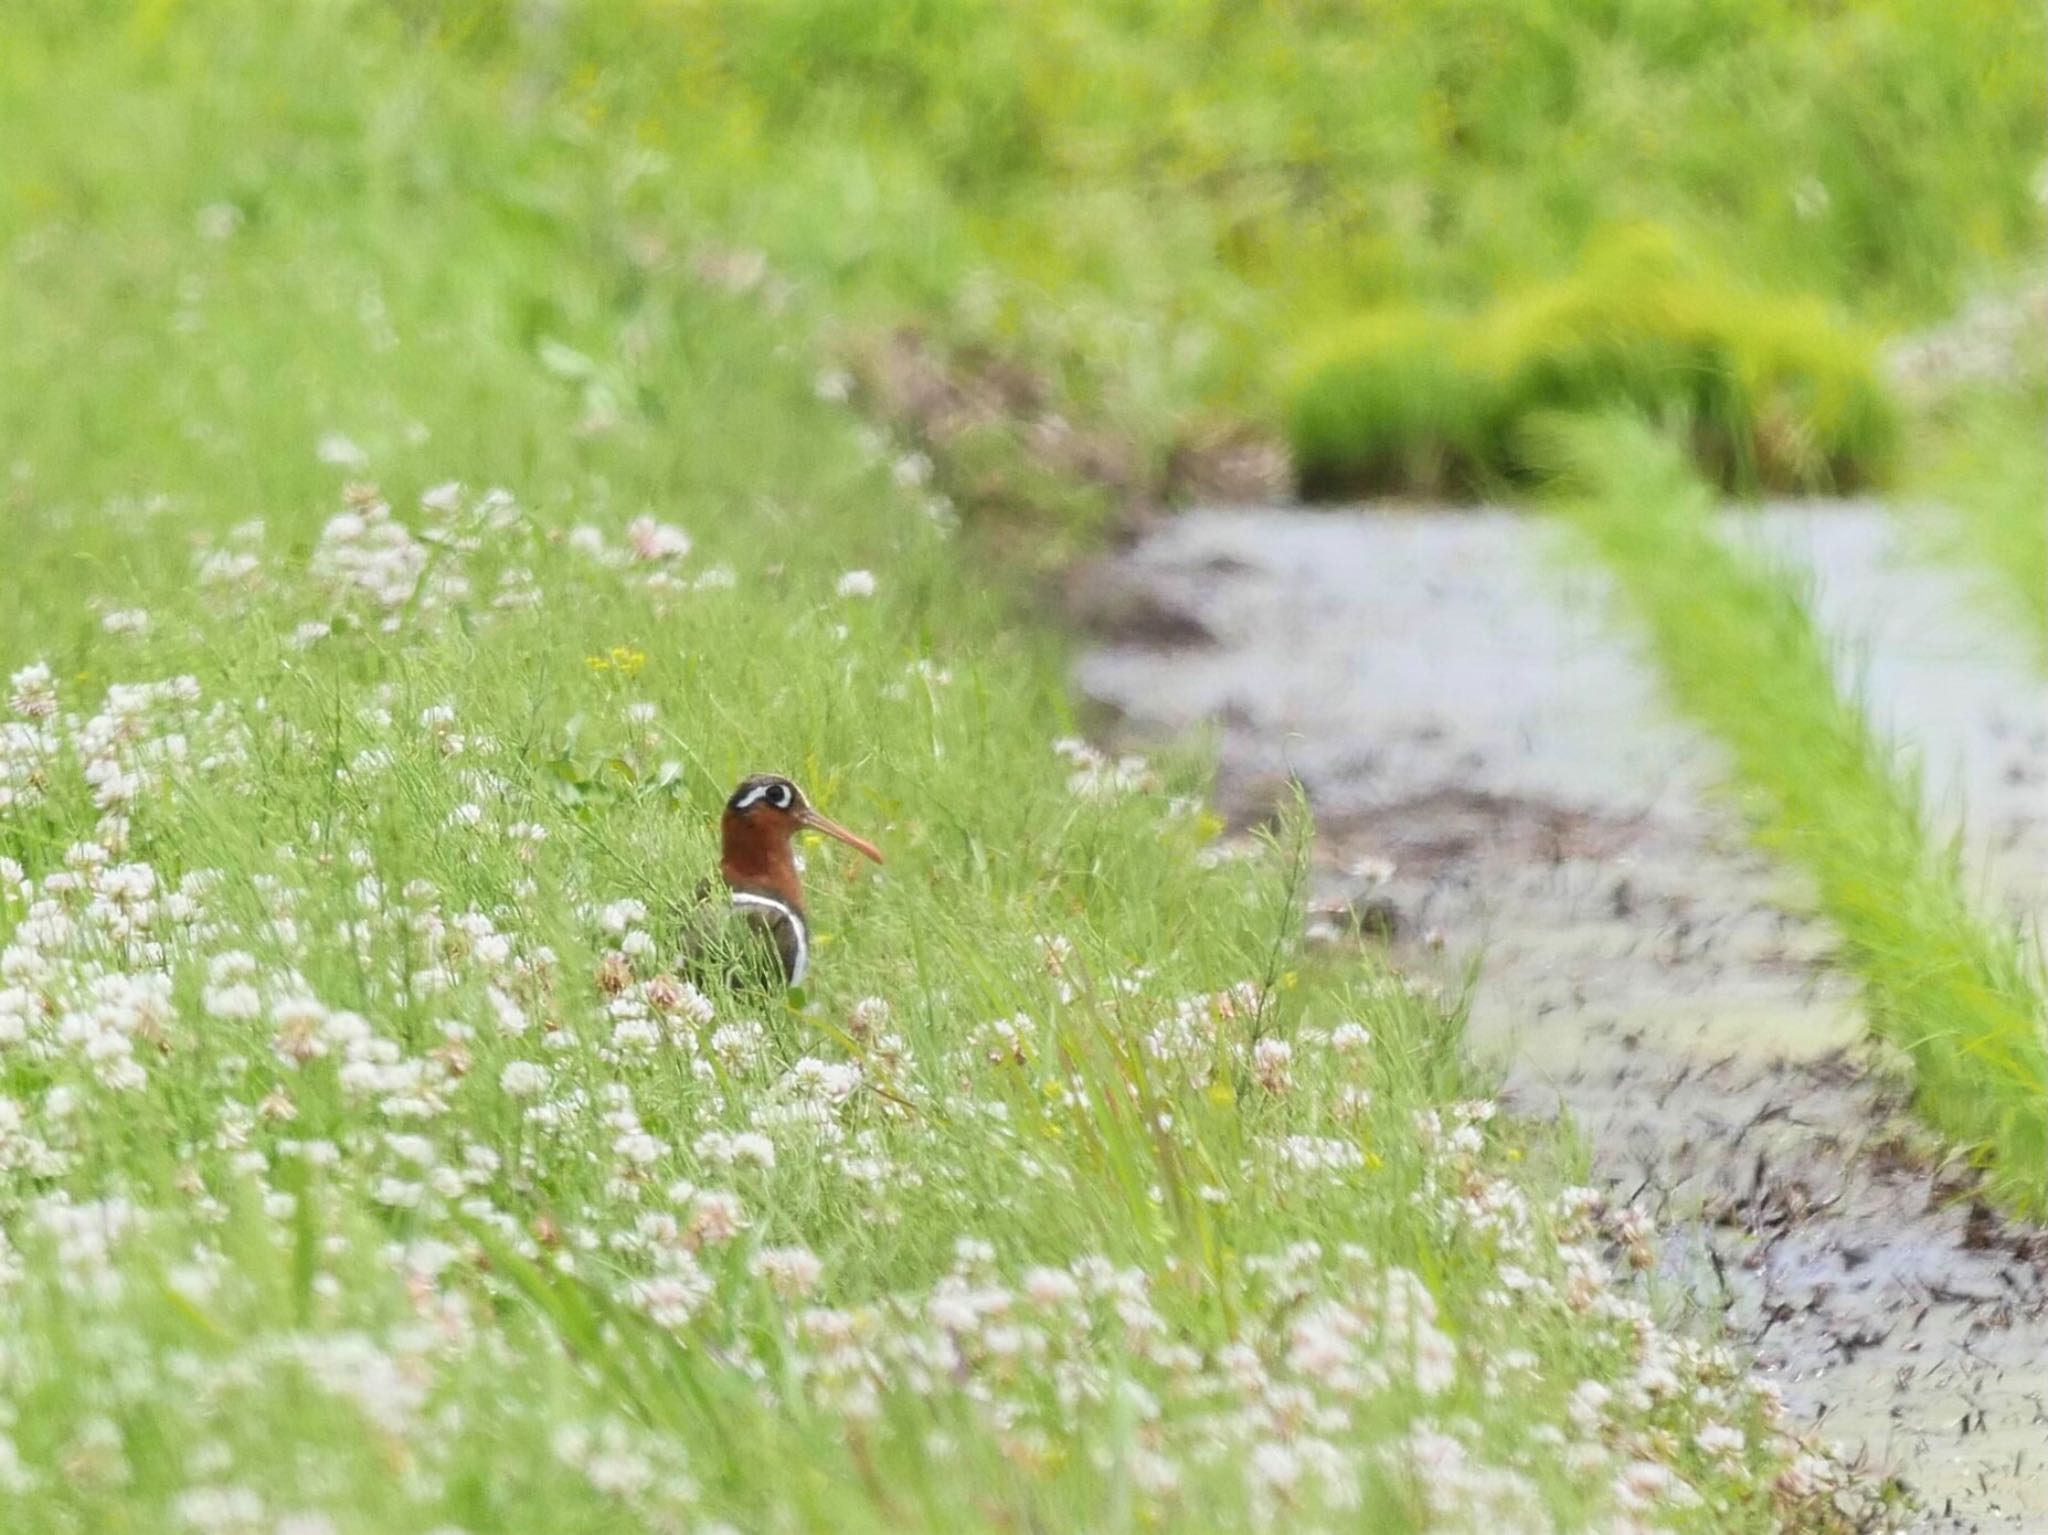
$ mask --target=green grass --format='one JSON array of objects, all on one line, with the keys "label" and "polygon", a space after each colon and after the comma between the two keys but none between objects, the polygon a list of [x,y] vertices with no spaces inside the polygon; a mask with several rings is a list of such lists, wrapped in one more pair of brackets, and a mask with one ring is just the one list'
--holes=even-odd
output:
[{"label": "green grass", "polygon": [[1937,504],[1930,521],[1935,549],[1973,572],[1992,604],[2026,637],[2036,662],[2048,668],[2048,391],[2037,384],[2008,391],[1982,392],[1949,410],[1947,420],[1932,430],[1911,490]]},{"label": "green grass", "polygon": [[[420,1535],[429,1530],[1238,1529],[1258,1521],[1442,1529],[1508,1506],[1578,1528],[1642,1500],[1671,1529],[1828,1528],[1832,1505],[1778,1485],[1800,1448],[1721,1351],[1670,1335],[1604,1243],[1643,1249],[1571,1187],[1583,1168],[1546,1133],[1496,1117],[1458,1059],[1458,1013],[1366,963],[1324,969],[1301,955],[1298,847],[1214,861],[1199,764],[1108,765],[1071,748],[1055,660],[963,553],[915,465],[815,386],[838,294],[804,263],[746,281],[733,171],[652,157],[635,121],[597,116],[479,33],[456,46],[416,26],[421,6],[32,4],[0,24],[0,440],[5,446],[0,853],[0,1485],[9,1528]],[[716,807],[742,771],[774,767],[889,851],[879,875],[812,853],[815,982],[795,1004],[682,993],[663,978],[663,909],[710,867]],[[667,35],[622,32],[602,61],[626,74]],[[804,232],[819,250],[851,233],[828,198]],[[793,218],[804,163],[758,190]],[[559,19],[575,30],[634,13],[593,6]]]},{"label": "green grass", "polygon": [[1979,1153],[1993,1187],[2017,1208],[2037,1213],[2048,1207],[2048,1047],[2039,952],[2018,934],[1971,908],[1953,850],[1930,840],[1914,781],[1868,723],[1858,700],[1837,692],[1827,650],[1794,576],[1729,549],[1712,530],[1713,502],[1674,446],[1638,422],[1618,418],[1549,425],[1534,447],[1570,489],[1559,510],[1585,533],[1619,578],[1627,604],[1645,628],[1675,701],[1725,743],[1733,757],[1735,784],[1766,845],[1812,876],[1821,908],[1841,935],[1846,963],[1861,980],[1872,1028],[1911,1058],[1919,1110],[1945,1135]]},{"label": "green grass", "polygon": [[1332,496],[1400,492],[1471,497],[1501,483],[1530,480],[1520,449],[1527,423],[1545,412],[1625,407],[1668,421],[1685,436],[1696,459],[1721,483],[1738,490],[1840,491],[1883,479],[1889,474],[1898,424],[1877,373],[1875,341],[1831,317],[1824,304],[1749,292],[1684,260],[1667,233],[1643,229],[1602,245],[1573,277],[1509,295],[1474,313],[1401,309],[1368,316],[1317,345],[1303,362],[1290,398],[1288,423],[1298,477],[1309,494]]}]

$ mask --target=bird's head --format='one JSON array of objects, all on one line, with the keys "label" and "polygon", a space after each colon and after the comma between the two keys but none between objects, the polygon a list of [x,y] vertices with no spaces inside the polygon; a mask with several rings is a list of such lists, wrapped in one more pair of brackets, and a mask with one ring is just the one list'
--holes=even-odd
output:
[{"label": "bird's head", "polygon": [[784,776],[768,774],[744,778],[727,801],[722,818],[722,874],[733,889],[755,890],[800,904],[801,888],[796,872],[791,841],[799,831],[812,830],[842,842],[880,864],[884,859],[875,845],[815,810],[797,784]]}]

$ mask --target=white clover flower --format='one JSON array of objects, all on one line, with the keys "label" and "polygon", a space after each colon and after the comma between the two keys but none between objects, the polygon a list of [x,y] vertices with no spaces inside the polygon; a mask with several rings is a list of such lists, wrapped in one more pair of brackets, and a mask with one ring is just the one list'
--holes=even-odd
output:
[{"label": "white clover flower", "polygon": [[177,1496],[172,1509],[180,1521],[202,1535],[267,1535],[268,1522],[262,1498],[255,1491],[242,1487],[192,1487]]},{"label": "white clover flower", "polygon": [[885,1030],[893,1012],[886,999],[874,995],[857,1000],[849,1011],[848,1030],[855,1038],[866,1040]]},{"label": "white clover flower", "polygon": [[9,707],[16,713],[31,719],[47,719],[56,713],[57,705],[53,676],[50,666],[38,661],[11,674]]},{"label": "white clover flower", "polygon": [[1699,1502],[1697,1493],[1669,1467],[1655,1462],[1638,1460],[1626,1466],[1614,1482],[1615,1501],[1624,1509],[1633,1512],[1645,1512],[1662,1506],[1681,1507]]},{"label": "white clover flower", "polygon": [[1351,877],[1370,887],[1382,885],[1391,880],[1397,872],[1397,865],[1384,857],[1368,855],[1353,862],[1347,871]]},{"label": "white clover flower", "polygon": [[810,1295],[823,1273],[823,1262],[807,1248],[799,1246],[762,1248],[751,1261],[748,1270],[757,1277],[765,1279],[784,1299],[799,1299]]},{"label": "white clover flower", "polygon": [[248,586],[256,584],[261,572],[261,561],[255,553],[247,551],[214,550],[200,555],[197,562],[196,579],[203,586]]},{"label": "white clover flower", "polygon": [[551,1075],[545,1066],[525,1060],[516,1060],[506,1064],[500,1072],[499,1085],[502,1092],[512,1098],[529,1098],[539,1096],[550,1085]]},{"label": "white clover flower", "polygon": [[1255,1446],[1251,1452],[1247,1469],[1255,1484],[1283,1495],[1292,1491],[1302,1474],[1302,1463],[1295,1450],[1285,1443],[1266,1442]]},{"label": "white clover flower", "polygon": [[316,456],[320,462],[330,466],[351,469],[361,469],[369,463],[368,455],[357,443],[341,433],[328,433],[320,438],[316,447]]},{"label": "white clover flower", "polygon": [[666,1149],[660,1141],[643,1130],[634,1129],[618,1137],[614,1143],[614,1150],[627,1161],[639,1166],[650,1166],[665,1154]]},{"label": "white clover flower", "polygon": [[675,1329],[685,1325],[712,1295],[712,1281],[685,1252],[672,1257],[667,1271],[652,1278],[628,1285],[628,1299],[661,1326]]},{"label": "white clover flower", "polygon": [[390,1134],[385,1137],[385,1143],[394,1155],[417,1166],[429,1167],[438,1161],[438,1151],[432,1142],[424,1137],[411,1134]]},{"label": "white clover flower", "polygon": [[261,997],[256,987],[246,982],[240,982],[228,985],[208,985],[202,991],[202,1003],[209,1016],[225,1021],[248,1021],[261,1016],[262,1008]]},{"label": "white clover flower", "polygon": [[1041,1309],[1051,1309],[1077,1302],[1081,1295],[1080,1285],[1072,1275],[1062,1270],[1041,1266],[1027,1269],[1022,1278],[1022,1291],[1031,1304]]},{"label": "white clover flower", "polygon": [[421,495],[420,504],[425,510],[445,515],[460,511],[463,499],[463,488],[459,481],[448,481],[431,487]]},{"label": "white clover flower", "polygon": [[624,934],[629,928],[645,921],[647,914],[646,904],[638,899],[627,898],[607,904],[599,911],[599,924],[605,932],[615,935]]},{"label": "white clover flower", "polygon": [[1716,1458],[1739,1456],[1747,1446],[1747,1437],[1741,1429],[1722,1423],[1708,1423],[1699,1430],[1695,1441],[1704,1454]]},{"label": "white clover flower", "polygon": [[688,554],[692,546],[692,540],[682,529],[660,522],[649,516],[641,516],[631,521],[626,531],[626,539],[633,556],[637,561],[650,562],[679,559]]},{"label": "white clover flower", "polygon": [[1130,754],[1113,759],[1078,738],[1063,738],[1053,743],[1053,751],[1074,767],[1068,782],[1069,791],[1079,797],[1093,799],[1108,798],[1154,786],[1154,780],[1146,760],[1140,756]]},{"label": "white clover flower", "polygon": [[1252,1067],[1255,1078],[1264,1089],[1277,1094],[1289,1091],[1293,1085],[1291,1071],[1293,1052],[1291,1043],[1271,1036],[1259,1040],[1252,1049]]},{"label": "white clover flower", "polygon": [[427,1192],[424,1184],[387,1176],[378,1180],[371,1192],[372,1199],[379,1204],[396,1209],[416,1209],[423,1203]]},{"label": "white clover flower", "polygon": [[1346,1021],[1331,1031],[1329,1042],[1331,1049],[1341,1055],[1362,1054],[1371,1044],[1371,1034],[1365,1026],[1354,1021]]},{"label": "white clover flower", "polygon": [[737,573],[730,565],[720,564],[705,570],[691,583],[693,589],[699,591],[717,591],[733,589],[737,584]]},{"label": "white clover flower", "polygon": [[733,1239],[748,1226],[743,1205],[736,1195],[726,1191],[698,1191],[693,1199],[688,1234],[692,1246],[715,1245]]}]

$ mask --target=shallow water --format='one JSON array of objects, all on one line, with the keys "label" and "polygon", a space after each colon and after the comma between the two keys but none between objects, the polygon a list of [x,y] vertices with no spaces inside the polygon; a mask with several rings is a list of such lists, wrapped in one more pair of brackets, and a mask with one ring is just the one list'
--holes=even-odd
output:
[{"label": "shallow water", "polygon": [[2048,905],[2048,673],[2030,653],[2024,636],[1961,570],[1919,557],[1912,522],[1867,502],[1850,502],[1819,510],[1781,505],[1723,523],[1733,541],[1776,557],[1812,582],[1811,612],[1833,640],[1839,684],[1864,699],[1872,722],[1903,746],[1921,766],[1929,814],[1946,831],[1962,834],[1970,867],[2017,915],[2036,919]]}]

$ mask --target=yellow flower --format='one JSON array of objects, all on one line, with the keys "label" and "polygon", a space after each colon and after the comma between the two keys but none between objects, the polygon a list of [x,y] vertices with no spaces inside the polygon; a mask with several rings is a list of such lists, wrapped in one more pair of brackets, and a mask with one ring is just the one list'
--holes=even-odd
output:
[{"label": "yellow flower", "polygon": [[632,678],[646,665],[647,657],[646,652],[627,646],[613,646],[607,653],[587,655],[585,659],[586,666],[595,673],[613,669],[625,678]]}]

